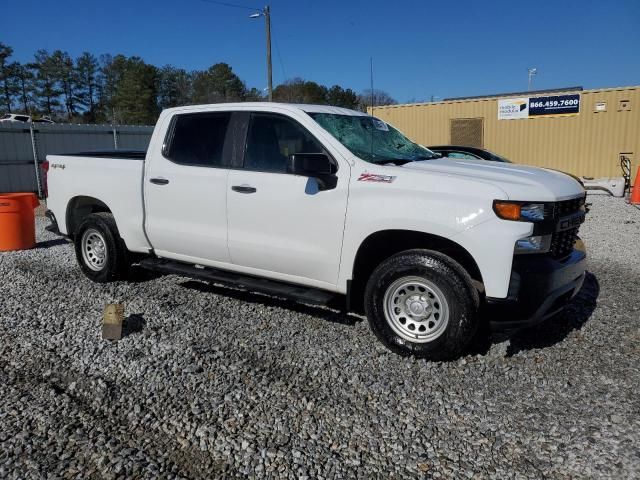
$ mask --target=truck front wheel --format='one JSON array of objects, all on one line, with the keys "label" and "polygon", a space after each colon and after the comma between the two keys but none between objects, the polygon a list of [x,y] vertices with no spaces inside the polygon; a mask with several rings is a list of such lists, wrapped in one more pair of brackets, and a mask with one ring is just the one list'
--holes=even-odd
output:
[{"label": "truck front wheel", "polygon": [[85,275],[94,282],[103,283],[124,279],[128,272],[130,264],[128,252],[120,236],[113,215],[101,212],[88,215],[80,225],[75,236],[75,248],[77,260]]},{"label": "truck front wheel", "polygon": [[478,294],[465,270],[452,259],[438,252],[426,250],[409,250],[397,254],[382,262],[371,275],[365,291],[365,311],[372,330],[386,346],[397,353],[435,360],[453,359],[462,353],[477,330],[477,316]]}]

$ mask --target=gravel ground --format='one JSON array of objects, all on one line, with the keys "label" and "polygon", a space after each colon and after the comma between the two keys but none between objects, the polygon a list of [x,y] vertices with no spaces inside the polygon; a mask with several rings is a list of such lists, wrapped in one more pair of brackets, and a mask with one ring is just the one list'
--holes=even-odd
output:
[{"label": "gravel ground", "polygon": [[[581,232],[590,250],[590,274],[582,291],[564,314],[509,340],[496,339],[455,362],[434,363],[396,356],[380,345],[361,318],[171,276],[155,278],[139,274],[134,282],[94,285],[79,272],[71,246],[44,231],[45,219],[38,218],[38,247],[30,251],[0,254],[0,478],[233,477],[346,478],[637,478],[640,474],[640,300],[640,211],[610,197],[589,197],[594,206]],[[101,340],[101,316],[107,302],[125,303],[127,336],[117,343]]]}]

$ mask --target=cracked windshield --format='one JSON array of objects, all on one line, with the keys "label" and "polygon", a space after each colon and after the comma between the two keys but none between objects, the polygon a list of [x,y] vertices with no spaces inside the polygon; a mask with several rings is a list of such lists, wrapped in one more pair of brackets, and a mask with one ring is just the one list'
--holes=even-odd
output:
[{"label": "cracked windshield", "polygon": [[396,129],[379,119],[369,116],[360,116],[320,113],[308,113],[311,117],[338,140],[355,155],[366,161],[377,164],[386,163],[403,164],[413,161],[439,158],[439,155],[411,141]]}]

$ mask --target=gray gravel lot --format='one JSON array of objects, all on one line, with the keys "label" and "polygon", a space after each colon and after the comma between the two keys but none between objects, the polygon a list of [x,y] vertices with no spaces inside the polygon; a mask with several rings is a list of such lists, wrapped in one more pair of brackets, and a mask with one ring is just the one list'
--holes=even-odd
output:
[{"label": "gray gravel lot", "polygon": [[[640,471],[640,211],[616,199],[597,196],[581,234],[589,249],[591,273],[582,291],[566,312],[509,340],[497,339],[455,362],[433,363],[395,356],[379,344],[362,318],[170,276],[154,278],[141,274],[132,282],[97,286],[84,277],[76,265],[72,247],[44,231],[45,219],[38,218],[38,248],[26,252],[0,253],[0,478],[233,477],[348,478],[638,478]],[[125,302],[128,335],[116,343],[101,340],[101,316],[107,302]]]}]

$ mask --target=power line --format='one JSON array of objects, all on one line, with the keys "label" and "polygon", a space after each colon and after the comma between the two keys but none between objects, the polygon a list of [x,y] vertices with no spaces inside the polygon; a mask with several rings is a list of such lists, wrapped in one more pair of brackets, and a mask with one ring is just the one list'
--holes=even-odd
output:
[{"label": "power line", "polygon": [[274,41],[278,58],[282,72],[283,76],[283,82],[287,80],[287,78],[284,65],[282,59],[278,43],[277,38],[273,33],[273,22],[271,22],[272,30],[272,37]]},{"label": "power line", "polygon": [[215,0],[199,0],[205,3],[209,3],[224,6],[243,9],[253,11],[262,11],[262,8],[258,8],[250,7],[245,5],[241,5],[225,2],[223,2]]}]

